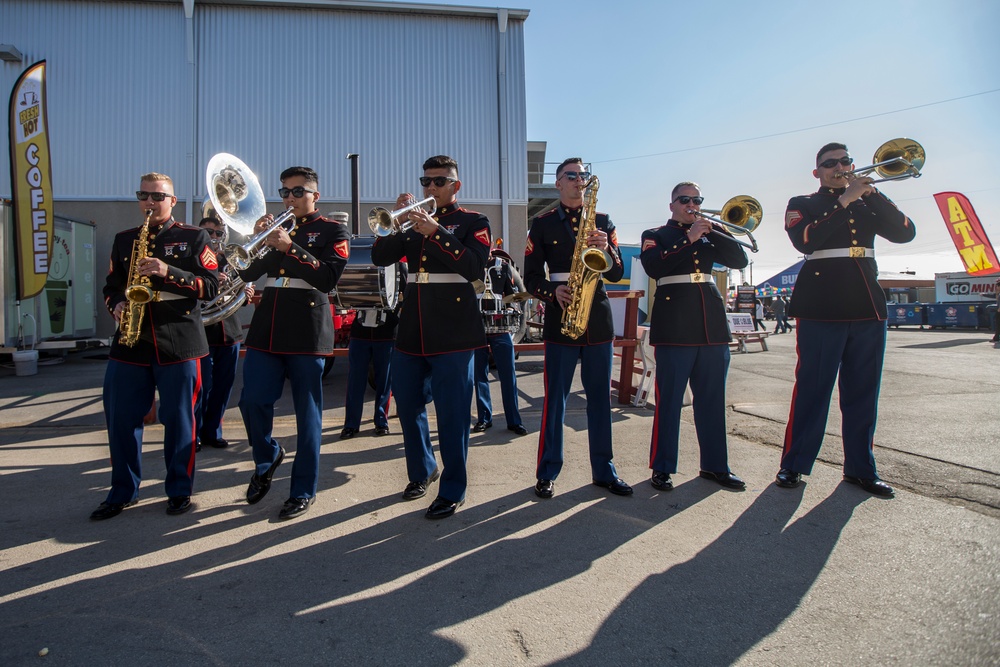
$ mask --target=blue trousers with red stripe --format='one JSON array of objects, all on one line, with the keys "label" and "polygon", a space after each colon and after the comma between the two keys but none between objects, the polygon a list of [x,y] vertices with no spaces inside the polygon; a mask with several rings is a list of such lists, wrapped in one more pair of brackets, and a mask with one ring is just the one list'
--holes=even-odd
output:
[{"label": "blue trousers with red stripe", "polygon": [[197,432],[200,439],[206,442],[222,440],[222,422],[230,398],[236,375],[236,371],[239,358],[240,342],[232,345],[211,346],[208,355],[200,360],[202,379],[202,391],[196,408]]},{"label": "blue trousers with red stripe", "polygon": [[239,406],[252,450],[256,474],[263,475],[277,458],[280,444],[272,437],[274,412],[274,404],[281,398],[286,376],[291,386],[296,419],[297,441],[291,476],[290,498],[315,498],[318,485],[320,449],[322,434],[322,414],[323,398],[322,375],[325,357],[311,354],[275,354],[249,348],[244,361],[244,381]]},{"label": "blue trousers with red stripe", "polygon": [[153,362],[148,366],[130,364],[110,359],[107,365],[103,388],[103,399],[112,465],[112,485],[106,501],[110,504],[127,503],[137,498],[141,477],[141,453],[144,428],[143,422],[158,389],[160,398],[158,417],[164,428],[165,491],[168,497],[192,495],[195,464],[195,405],[201,390],[200,366],[197,359],[165,365]]},{"label": "blue trousers with red stripe", "polygon": [[491,423],[493,416],[491,394],[489,384],[489,352],[492,352],[501,387],[501,395],[507,428],[523,425],[518,407],[516,374],[515,369],[515,357],[512,336],[508,333],[487,335],[488,348],[480,348],[475,351],[474,373],[477,413],[477,421]]},{"label": "blue trousers with red stripe", "polygon": [[408,480],[412,482],[423,482],[437,468],[431,442],[426,404],[433,400],[438,424],[438,440],[443,467],[440,478],[439,497],[452,502],[459,502],[465,499],[467,484],[466,466],[469,440],[469,413],[473,394],[472,350],[422,356],[410,354],[394,349],[392,359],[392,387],[403,436]]},{"label": "blue trousers with red stripe", "polygon": [[804,474],[809,474],[819,453],[825,432],[834,382],[838,381],[842,419],[842,435],[845,461],[843,474],[866,479],[877,477],[872,447],[875,429],[886,338],[886,322],[877,320],[830,322],[798,319],[795,330],[798,359],[795,382],[780,467]]},{"label": "blue trousers with red stripe", "polygon": [[694,418],[700,451],[700,469],[711,472],[729,472],[726,428],[725,399],[726,380],[730,361],[729,345],[701,345],[693,346],[659,345],[655,347],[656,374],[655,415],[651,441],[650,468],[655,471],[672,474],[677,472],[680,418],[685,389],[689,381],[692,389]]},{"label": "blue trousers with red stripe", "polygon": [[374,369],[375,391],[375,406],[374,423],[376,427],[388,427],[387,415],[389,407],[391,379],[390,362],[394,344],[393,340],[375,341],[352,338],[349,344],[347,390],[344,427],[359,429],[361,424],[366,390],[368,382],[368,371],[370,362]]},{"label": "blue trousers with red stripe", "polygon": [[567,400],[578,360],[581,367],[581,377],[587,404],[588,439],[593,481],[605,483],[614,481],[618,476],[613,460],[611,404],[611,379],[613,348],[611,341],[602,344],[584,345],[568,345],[546,342],[544,357],[544,380],[545,402],[541,425],[536,475],[537,479],[556,480],[562,468],[564,443],[563,432]]}]

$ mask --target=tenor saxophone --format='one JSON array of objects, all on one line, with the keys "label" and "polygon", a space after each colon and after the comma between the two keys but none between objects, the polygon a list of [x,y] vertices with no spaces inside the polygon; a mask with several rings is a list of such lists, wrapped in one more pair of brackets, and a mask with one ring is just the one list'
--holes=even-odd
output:
[{"label": "tenor saxophone", "polygon": [[574,250],[574,256],[567,285],[571,292],[571,301],[563,312],[561,322],[561,334],[577,340],[587,329],[594,296],[600,276],[612,267],[612,259],[609,253],[600,249],[587,246],[588,237],[596,228],[596,214],[597,194],[600,184],[598,178],[592,175],[589,181]]},{"label": "tenor saxophone", "polygon": [[138,236],[133,245],[125,294],[127,299],[127,304],[121,315],[119,326],[119,342],[128,347],[134,347],[138,341],[140,336],[141,326],[146,304],[157,299],[159,294],[151,288],[151,282],[148,276],[140,275],[138,271],[138,261],[148,255],[148,244],[149,226],[152,210],[148,210]]}]

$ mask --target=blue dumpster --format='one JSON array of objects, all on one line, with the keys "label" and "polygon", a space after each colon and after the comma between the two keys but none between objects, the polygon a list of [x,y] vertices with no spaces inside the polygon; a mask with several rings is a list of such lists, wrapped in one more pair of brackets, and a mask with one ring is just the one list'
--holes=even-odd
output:
[{"label": "blue dumpster", "polygon": [[887,303],[887,323],[889,326],[914,325],[921,326],[926,324],[926,309],[925,304],[917,303]]},{"label": "blue dumpster", "polygon": [[926,304],[927,317],[927,324],[932,327],[954,327],[977,328],[979,324],[979,304],[967,302],[946,303]]}]

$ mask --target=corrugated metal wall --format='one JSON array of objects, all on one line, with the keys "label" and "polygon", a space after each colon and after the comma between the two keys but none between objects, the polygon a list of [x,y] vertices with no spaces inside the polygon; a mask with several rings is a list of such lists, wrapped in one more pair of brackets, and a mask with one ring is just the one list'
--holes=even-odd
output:
[{"label": "corrugated metal wall", "polygon": [[[278,173],[292,163],[313,166],[319,173],[325,201],[350,199],[348,152],[361,153],[361,200],[387,201],[403,190],[417,191],[422,159],[443,152],[460,162],[464,203],[500,202],[497,57],[499,37],[496,18],[196,4],[194,18],[195,64],[187,61],[187,24],[180,4],[4,0],[0,5],[0,41],[13,43],[26,55],[24,64],[3,63],[0,80],[8,91],[25,66],[43,58],[48,61],[48,109],[57,200],[127,199],[140,173],[156,170],[172,175],[180,197],[204,198],[204,168],[212,154],[225,151],[237,155],[255,171],[269,199],[276,199]],[[507,28],[508,196],[511,203],[527,202],[523,40],[523,21],[511,20]],[[9,193],[9,167],[4,159],[0,168],[0,193]]]},{"label": "corrugated metal wall", "polygon": [[[0,5],[0,42],[14,44],[24,55],[24,63],[0,62],[0,82],[5,102],[19,74],[35,61],[46,60],[47,112],[52,153],[53,182],[57,199],[123,198],[136,189],[137,175],[154,170],[176,176],[190,171],[192,120],[188,104],[192,69],[185,59],[184,15],[180,5],[4,0]],[[0,193],[10,197],[9,160],[0,159]],[[2,139],[5,154],[10,150],[6,131]]]}]

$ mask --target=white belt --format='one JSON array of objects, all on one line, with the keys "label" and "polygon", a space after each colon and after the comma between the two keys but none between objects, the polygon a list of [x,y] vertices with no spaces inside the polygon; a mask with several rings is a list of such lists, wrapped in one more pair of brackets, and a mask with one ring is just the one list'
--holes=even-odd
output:
[{"label": "white belt", "polygon": [[808,259],[850,258],[874,258],[875,252],[874,248],[854,247],[843,248],[819,250],[805,256]]},{"label": "white belt", "polygon": [[173,293],[161,292],[158,293],[156,300],[160,301],[177,300],[182,299],[186,299],[195,298],[192,296],[185,296]]},{"label": "white belt", "polygon": [[557,282],[569,281],[571,275],[568,271],[564,273],[550,273],[550,281]]},{"label": "white belt", "polygon": [[656,281],[657,285],[698,283],[706,283],[713,282],[712,274],[708,273],[692,273],[690,274],[678,275],[661,278]]},{"label": "white belt", "polygon": [[420,284],[435,283],[468,283],[469,281],[460,275],[452,273],[432,273],[422,272],[416,274],[416,283]]},{"label": "white belt", "polygon": [[265,288],[269,287],[284,288],[309,289],[314,289],[314,287],[306,281],[302,279],[282,277],[269,277],[265,283]]}]

